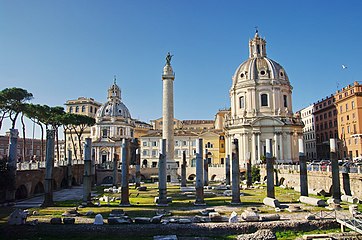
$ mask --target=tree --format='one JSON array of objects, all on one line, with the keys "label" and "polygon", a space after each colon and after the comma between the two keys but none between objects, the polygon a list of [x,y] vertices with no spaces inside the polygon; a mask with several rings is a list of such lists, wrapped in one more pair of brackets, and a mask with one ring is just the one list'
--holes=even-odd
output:
[{"label": "tree", "polygon": [[0,94],[0,130],[1,130],[4,119],[8,118],[9,117],[8,114],[9,110],[5,108],[6,99]]},{"label": "tree", "polygon": [[[6,88],[0,92],[0,102],[1,102],[0,106],[2,110],[3,114],[5,110],[5,112],[9,117],[12,123],[12,129],[14,129],[18,115],[23,111],[24,107],[24,103],[25,103],[33,98],[33,94],[28,92],[27,90],[21,88],[17,88],[13,87],[15,88]],[[1,121],[3,121],[3,117]]]},{"label": "tree", "polygon": [[80,159],[82,160],[83,158],[81,142],[81,138],[83,133],[86,128],[94,125],[95,124],[95,120],[94,118],[89,116],[83,115],[73,114],[76,116],[72,124],[72,127],[74,131],[77,136],[78,140],[79,148]]},{"label": "tree", "polygon": [[[65,160],[67,157],[67,132],[68,130],[71,136],[72,124],[75,123],[75,119],[77,116],[77,115],[70,113],[66,113],[61,116],[61,122],[63,127],[64,135],[64,150]],[[72,142],[73,146],[74,150],[75,148],[75,144],[73,138],[71,137]]]},{"label": "tree", "polygon": [[[24,113],[28,118],[39,126],[41,130],[41,152],[40,161],[44,160],[44,126],[42,125],[45,125],[47,121],[49,110],[50,112],[50,107],[46,105],[34,104],[27,104]],[[34,153],[34,148],[33,151]]]}]

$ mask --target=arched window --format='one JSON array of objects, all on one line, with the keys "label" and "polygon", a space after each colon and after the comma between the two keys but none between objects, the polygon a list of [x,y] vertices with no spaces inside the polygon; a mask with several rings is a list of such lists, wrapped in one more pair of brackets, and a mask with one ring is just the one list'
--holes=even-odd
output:
[{"label": "arched window", "polygon": [[73,111],[73,107],[71,105],[69,108],[69,112],[72,113]]},{"label": "arched window", "polygon": [[245,106],[244,101],[244,96],[241,96],[239,99],[239,106],[240,108],[244,108],[244,104]]},{"label": "arched window", "polygon": [[287,100],[287,95],[283,95],[283,97],[284,107],[288,107]]},{"label": "arched window", "polygon": [[90,107],[90,113],[94,112],[93,111],[93,107],[91,105]]},{"label": "arched window", "polygon": [[102,132],[102,137],[105,138],[107,137],[108,133],[107,129],[103,129]]},{"label": "arched window", "polygon": [[82,106],[82,107],[81,111],[84,112],[85,112],[85,106]]},{"label": "arched window", "polygon": [[75,112],[79,112],[79,106],[76,106]]},{"label": "arched window", "polygon": [[268,95],[266,94],[261,94],[261,106],[268,106]]}]

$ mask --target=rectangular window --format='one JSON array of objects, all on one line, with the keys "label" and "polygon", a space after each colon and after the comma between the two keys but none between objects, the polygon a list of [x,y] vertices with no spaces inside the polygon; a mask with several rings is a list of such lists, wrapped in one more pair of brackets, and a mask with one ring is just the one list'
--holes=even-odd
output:
[{"label": "rectangular window", "polygon": [[342,106],[340,106],[340,113],[342,113]]},{"label": "rectangular window", "polygon": [[244,100],[244,96],[240,96],[242,97],[239,97],[239,108],[244,108],[244,103],[245,105]]},{"label": "rectangular window", "polygon": [[143,143],[144,148],[145,147],[149,145],[148,144],[145,140]]},{"label": "rectangular window", "polygon": [[348,111],[348,103],[346,103],[346,111]]},{"label": "rectangular window", "polygon": [[156,147],[157,145],[157,141],[153,141],[152,144],[153,147]]}]

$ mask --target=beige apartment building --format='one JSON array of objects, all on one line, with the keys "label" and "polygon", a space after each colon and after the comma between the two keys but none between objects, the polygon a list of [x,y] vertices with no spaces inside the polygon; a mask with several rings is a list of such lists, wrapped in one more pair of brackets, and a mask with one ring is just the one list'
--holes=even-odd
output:
[{"label": "beige apartment building", "polygon": [[339,151],[342,158],[347,158],[354,159],[362,156],[362,120],[360,121],[361,116],[362,118],[362,85],[358,82],[354,82],[354,83],[345,87],[341,90],[337,91],[335,95],[335,103],[338,113],[338,131],[341,142]]},{"label": "beige apartment building", "polygon": [[[98,102],[92,98],[80,97],[78,99],[66,101],[65,105],[66,107],[66,112],[75,114],[86,115],[95,118],[97,111],[102,104]],[[62,150],[67,153],[67,150],[71,150],[73,155],[72,158],[75,159],[81,159],[78,143],[77,135],[72,131],[67,130],[65,134],[66,142],[66,148]],[[82,143],[86,140],[84,139],[91,137],[91,127],[87,127],[84,132],[81,139]]]}]

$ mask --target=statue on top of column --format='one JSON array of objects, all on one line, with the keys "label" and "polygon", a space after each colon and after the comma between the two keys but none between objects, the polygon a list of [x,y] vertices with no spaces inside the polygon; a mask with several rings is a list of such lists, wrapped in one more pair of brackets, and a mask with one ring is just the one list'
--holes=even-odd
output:
[{"label": "statue on top of column", "polygon": [[169,54],[171,53],[169,51],[166,57],[166,63],[167,65],[171,65],[171,60],[173,56],[174,55]]}]

